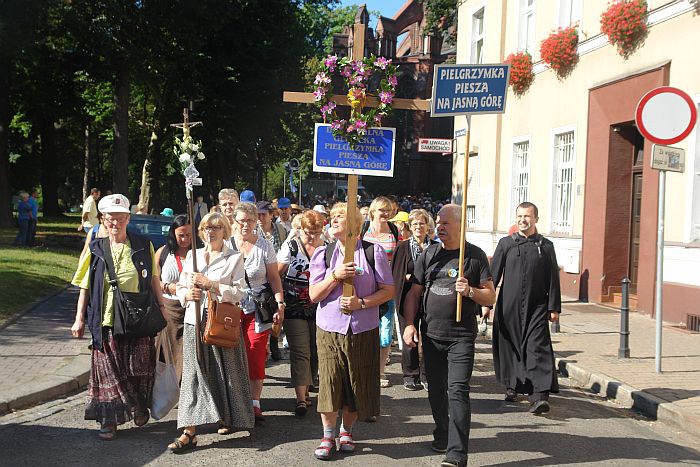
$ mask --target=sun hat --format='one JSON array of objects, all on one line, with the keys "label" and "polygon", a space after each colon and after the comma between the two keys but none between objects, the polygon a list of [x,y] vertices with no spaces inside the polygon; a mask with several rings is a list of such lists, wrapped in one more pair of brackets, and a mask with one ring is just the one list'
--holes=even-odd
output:
[{"label": "sun hat", "polygon": [[241,202],[249,202],[254,203],[256,202],[256,198],[254,192],[250,190],[245,190],[241,193],[239,198]]},{"label": "sun hat", "polygon": [[124,195],[118,194],[111,194],[113,195],[108,195],[101,198],[98,204],[98,209],[102,214],[109,213],[130,213],[130,203],[128,199]]},{"label": "sun hat", "polygon": [[289,198],[283,197],[278,199],[277,203],[277,207],[281,209],[288,208],[292,207],[291,206],[291,202]]},{"label": "sun hat", "polygon": [[318,204],[313,207],[313,209],[314,211],[327,215],[328,213],[324,205],[320,204]]},{"label": "sun hat", "polygon": [[165,207],[161,212],[160,215],[170,217],[174,217],[174,212],[172,208]]},{"label": "sun hat", "polygon": [[399,211],[390,221],[395,222],[397,221],[402,222],[408,222],[409,218],[409,216],[407,212],[403,211]]}]

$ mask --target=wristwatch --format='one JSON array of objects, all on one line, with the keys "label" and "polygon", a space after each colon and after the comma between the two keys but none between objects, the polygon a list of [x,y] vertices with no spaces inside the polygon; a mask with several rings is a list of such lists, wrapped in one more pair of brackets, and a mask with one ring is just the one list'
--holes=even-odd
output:
[{"label": "wristwatch", "polygon": [[365,301],[364,298],[359,298],[361,305],[361,309],[365,309],[366,307]]},{"label": "wristwatch", "polygon": [[473,288],[470,285],[468,293],[468,298],[473,298],[474,294]]}]

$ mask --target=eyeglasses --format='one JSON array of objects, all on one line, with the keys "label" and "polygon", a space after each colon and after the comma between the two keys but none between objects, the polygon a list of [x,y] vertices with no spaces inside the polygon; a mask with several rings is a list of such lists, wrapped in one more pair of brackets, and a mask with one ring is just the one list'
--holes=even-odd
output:
[{"label": "eyeglasses", "polygon": [[206,232],[218,232],[222,230],[222,226],[220,225],[216,225],[212,226],[208,226],[204,227],[203,228],[202,230]]},{"label": "eyeglasses", "polygon": [[240,220],[238,219],[234,219],[237,224],[241,226],[246,225],[252,225],[256,224],[258,220],[256,219],[244,219]]},{"label": "eyeglasses", "polygon": [[104,216],[103,219],[103,223],[106,224],[121,224],[127,221],[128,217],[129,216],[110,217],[112,216]]}]

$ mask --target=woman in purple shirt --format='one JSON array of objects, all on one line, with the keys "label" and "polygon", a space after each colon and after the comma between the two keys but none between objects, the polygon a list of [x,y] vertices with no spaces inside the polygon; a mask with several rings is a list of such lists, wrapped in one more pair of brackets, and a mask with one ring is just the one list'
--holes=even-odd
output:
[{"label": "woman in purple shirt", "polygon": [[[378,245],[368,245],[373,248],[374,268],[369,264],[363,243],[356,236],[354,258],[350,261],[345,261],[344,254],[348,215],[355,216],[357,226],[361,226],[362,218],[358,209],[348,214],[346,203],[337,203],[330,211],[330,233],[336,240],[326,247],[318,247],[311,260],[309,292],[311,300],[319,304],[316,315],[319,368],[319,390],[317,411],[321,414],[324,433],[320,444],[315,451],[315,457],[324,460],[330,458],[335,443],[335,429],[338,410],[343,409],[338,450],[342,452],[353,452],[355,447],[351,433],[355,420],[379,415],[379,306],[392,298],[394,292],[392,272],[384,249]],[[343,280],[353,276],[354,294],[349,297],[342,297]],[[332,255],[327,260],[326,249],[333,249]]]}]

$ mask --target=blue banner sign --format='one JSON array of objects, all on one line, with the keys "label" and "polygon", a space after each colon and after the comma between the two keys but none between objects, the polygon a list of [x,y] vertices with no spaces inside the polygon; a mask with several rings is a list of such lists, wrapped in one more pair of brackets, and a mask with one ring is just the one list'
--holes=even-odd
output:
[{"label": "blue banner sign", "polygon": [[376,128],[369,128],[366,135],[352,149],[345,139],[333,135],[330,125],[317,123],[315,128],[313,172],[337,173],[392,177],[394,168],[395,128],[380,127]]},{"label": "blue banner sign", "polygon": [[432,92],[431,117],[439,117],[472,114],[504,113],[508,86],[510,65],[506,64],[493,64],[489,65],[476,64],[472,65],[436,65],[434,71],[434,79]]}]

